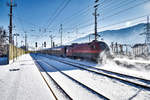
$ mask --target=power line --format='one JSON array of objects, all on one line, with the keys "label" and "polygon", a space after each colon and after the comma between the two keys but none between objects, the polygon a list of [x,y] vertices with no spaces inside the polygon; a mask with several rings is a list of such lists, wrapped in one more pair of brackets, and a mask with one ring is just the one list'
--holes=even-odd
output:
[{"label": "power line", "polygon": [[24,22],[28,24],[29,25],[40,28],[45,28],[40,26],[36,24],[34,24],[32,23],[27,20],[26,20],[21,17],[14,15],[14,19],[15,17],[18,21],[19,18],[19,20]]},{"label": "power line", "polygon": [[[88,12],[91,7],[88,7],[88,9],[84,9],[83,11],[83,9],[78,12],[74,13],[72,16],[68,17],[64,20],[61,22],[64,24],[71,21],[68,19],[71,19],[78,15],[79,16],[85,14],[86,14],[87,10]],[[92,5],[92,7],[93,7],[93,6]],[[67,21],[66,22],[66,20],[67,20]]]},{"label": "power line", "polygon": [[63,0],[53,13],[51,18],[51,15],[46,22],[46,23],[52,21],[53,18],[61,8],[62,4],[63,6],[65,2]]},{"label": "power line", "polygon": [[142,5],[143,4],[148,3],[146,2],[150,2],[149,0],[145,0],[147,1],[142,2],[130,7],[119,11],[115,13],[100,19],[100,20],[104,20],[104,19],[112,17],[117,15],[121,13],[123,13],[129,10]]},{"label": "power line", "polygon": [[48,29],[48,28],[55,20],[61,13],[67,6],[70,2],[72,0],[68,0],[62,8],[62,9],[59,10],[59,11],[51,21],[48,25],[46,29]]},{"label": "power line", "polygon": [[[124,20],[123,21],[111,24],[100,27],[97,29],[102,29],[108,27],[116,25],[121,24],[128,21],[132,21],[145,17],[149,15],[150,15],[150,13],[142,16],[136,17],[130,19]],[[141,22],[146,20],[144,19],[145,20],[141,20],[137,22],[133,23],[133,21],[132,24],[140,23],[138,22],[142,21]],[[92,31],[93,29],[89,30],[85,30],[88,31]]]},{"label": "power line", "polygon": [[[112,9],[110,10],[115,11],[115,10],[127,5],[129,6],[129,4],[131,4],[137,1],[137,0],[128,0],[128,1],[127,0],[124,0],[118,4],[117,4],[117,6],[114,7],[113,9],[111,6],[108,6],[103,9],[106,9],[106,8],[109,7],[109,8],[112,8]],[[131,2],[133,2],[131,3]],[[119,5],[119,6],[118,6]]]},{"label": "power line", "polygon": [[108,25],[103,26],[97,29],[99,29],[104,28],[110,26],[116,25],[129,21],[137,20],[137,19],[145,17],[148,15],[150,15],[150,12],[149,14],[142,16],[129,19],[119,22]]},{"label": "power line", "polygon": [[[141,5],[142,4],[147,3],[145,2],[150,2],[148,1],[144,2],[143,2],[131,7],[124,9],[112,14],[98,20],[98,21],[107,19],[115,16],[119,14],[134,8]],[[85,25],[85,27],[88,26],[93,25],[93,23],[89,23],[91,24]],[[118,9],[117,7],[116,9]],[[131,2],[130,1],[130,3],[131,3]],[[125,6],[126,6],[126,5],[125,4]],[[119,8],[120,8],[120,7],[119,6]],[[83,25],[83,27],[84,27],[84,26]]]},{"label": "power line", "polygon": [[[141,5],[146,3],[150,1],[148,0],[145,1],[141,3],[139,3],[133,6],[127,8],[119,11],[115,13],[100,19],[98,21],[107,19],[117,15],[124,12],[134,8]],[[92,23],[79,27],[82,28],[89,26],[94,25],[93,21]],[[75,28],[69,28],[71,30]],[[78,23],[78,25],[79,25],[79,24]],[[76,26],[77,26],[77,25],[76,24]]]},{"label": "power line", "polygon": [[[88,7],[86,7],[76,12],[70,16],[64,19],[61,23],[64,23],[62,24],[66,23],[69,24],[66,22],[71,22],[70,19],[71,19],[78,15],[79,16],[86,13],[89,9],[93,8],[94,4],[90,4],[92,5],[88,5]],[[106,1],[107,3],[107,0],[105,0],[101,3],[99,4],[103,6],[102,3],[103,5]],[[111,1],[113,0],[108,0]]]},{"label": "power line", "polygon": [[[124,25],[118,26],[117,27],[114,27],[115,29],[120,29],[125,26]],[[144,19],[144,20],[140,20],[141,21],[135,22],[131,24],[137,24],[141,22],[142,22],[147,20]],[[93,29],[90,30],[85,30],[88,31],[88,32],[93,31]],[[114,25],[108,25],[108,26],[114,26],[115,24]],[[104,30],[100,32],[103,32],[107,30]],[[103,28],[101,27],[101,29]],[[109,30],[109,29],[106,29]],[[88,33],[91,34],[91,33]],[[117,24],[116,25],[117,25]],[[106,26],[105,26],[106,27]]]},{"label": "power line", "polygon": [[[90,5],[89,5],[87,10],[87,7],[78,11],[79,12],[75,12],[72,16],[67,17],[64,21],[63,19],[63,24],[67,22],[71,22],[73,22],[68,19],[71,19],[78,15],[80,16],[81,15],[88,11],[89,9],[93,8],[94,4]],[[105,0],[101,3],[98,4],[105,7],[103,4],[106,3],[107,0]],[[86,20],[89,21],[89,20],[90,19]],[[113,0],[108,0],[111,1]],[[127,0],[125,0],[125,1],[126,1]],[[111,3],[111,5],[112,5],[112,4]],[[107,7],[108,7],[108,6],[107,5]],[[67,21],[66,22],[66,20],[67,20]],[[68,24],[69,23],[67,23],[67,24]],[[76,24],[76,26],[77,26],[77,25]]]}]

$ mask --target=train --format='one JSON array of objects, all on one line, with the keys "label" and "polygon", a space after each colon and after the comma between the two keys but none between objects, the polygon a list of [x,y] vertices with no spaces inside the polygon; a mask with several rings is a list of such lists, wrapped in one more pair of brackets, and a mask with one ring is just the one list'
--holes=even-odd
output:
[{"label": "train", "polygon": [[75,43],[74,43],[71,45],[58,46],[58,47],[49,48],[42,50],[37,51],[37,53],[41,53],[46,54],[57,56],[66,57],[74,58],[89,59],[95,61],[97,61],[99,57],[99,54],[104,51],[110,52],[108,51],[110,51],[109,47],[105,42],[101,41],[97,41],[93,40],[92,42],[84,43],[79,43],[81,44]]}]

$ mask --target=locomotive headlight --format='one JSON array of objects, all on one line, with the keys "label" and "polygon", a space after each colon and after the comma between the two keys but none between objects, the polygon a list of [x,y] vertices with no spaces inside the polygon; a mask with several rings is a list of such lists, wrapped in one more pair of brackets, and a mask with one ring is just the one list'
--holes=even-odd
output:
[{"label": "locomotive headlight", "polygon": [[66,52],[68,53],[69,51],[67,48]]}]

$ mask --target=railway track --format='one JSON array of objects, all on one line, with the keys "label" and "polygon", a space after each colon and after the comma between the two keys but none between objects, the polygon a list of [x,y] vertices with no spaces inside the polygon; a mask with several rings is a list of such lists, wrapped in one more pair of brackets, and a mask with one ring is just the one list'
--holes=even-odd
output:
[{"label": "railway track", "polygon": [[[147,85],[143,85],[145,84],[149,84],[150,85],[150,80],[148,80],[141,78],[128,75],[121,74],[116,72],[105,70],[93,67],[94,66],[89,66],[82,64],[77,63],[69,61],[62,60],[64,61],[61,60],[63,59],[59,60],[54,58],[47,57],[48,56],[39,55],[45,57],[49,59],[50,59],[60,62],[64,64],[70,65],[72,66],[86,71],[100,75],[105,76],[109,78],[110,78],[120,81],[129,85],[129,84],[136,87],[143,88],[149,91],[150,91],[150,86]],[[130,78],[139,80],[139,82],[143,82],[144,84],[139,84],[141,83],[136,82],[126,79],[122,78],[122,77]],[[110,75],[113,74],[120,76],[121,76],[123,77],[112,76],[114,75]],[[108,73],[112,73],[110,74]]]},{"label": "railway track", "polygon": [[[50,66],[47,67],[51,67],[55,69],[63,75],[71,80],[84,88],[95,95],[102,99],[107,100],[111,100],[109,98],[101,94],[89,87],[80,82],[68,75],[63,72],[54,66],[43,60],[37,60],[36,58],[36,63],[37,61],[38,65],[40,65],[40,68],[42,68],[46,73],[59,88],[60,86],[61,91],[63,91],[63,94],[69,99],[67,100],[72,100],[72,98],[62,89],[60,85],[58,85],[58,83],[48,74],[44,68],[45,67],[42,67],[43,66],[39,63],[42,63]],[[57,100],[58,100],[58,99],[55,94],[53,91],[54,96],[55,95],[56,99]],[[35,60],[35,57],[34,58]]]},{"label": "railway track", "polygon": [[[64,88],[63,90],[62,87],[51,77],[52,76],[48,74],[48,73],[44,68],[44,66],[43,68],[40,62],[42,61],[36,59],[35,57],[33,58],[36,60],[34,60],[38,66],[38,68],[42,77],[46,83],[51,92],[56,100],[60,100],[59,99],[57,96],[57,94],[55,94],[56,90],[54,91],[49,84],[49,83],[41,72],[40,70],[43,70],[46,74],[48,77],[57,88],[58,90],[61,94],[62,95],[65,97],[65,100],[74,100],[65,92]],[[45,62],[45,64],[46,64],[46,63]]]},{"label": "railway track", "polygon": [[144,82],[150,84],[150,80],[148,79],[146,79],[134,76],[124,74],[112,71],[107,70],[94,67],[90,65],[87,65],[79,63],[66,60],[63,60],[73,64],[77,64],[83,66],[84,66],[90,69],[94,69],[100,71],[110,74],[112,74],[122,77],[130,78],[140,80],[138,81]]}]

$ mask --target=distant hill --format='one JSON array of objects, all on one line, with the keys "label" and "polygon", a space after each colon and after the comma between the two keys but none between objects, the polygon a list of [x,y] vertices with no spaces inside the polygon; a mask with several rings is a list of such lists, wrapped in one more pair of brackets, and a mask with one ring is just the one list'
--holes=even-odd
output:
[{"label": "distant hill", "polygon": [[[112,42],[124,43],[128,44],[143,43],[144,43],[145,39],[145,35],[139,35],[139,34],[144,32],[144,26],[147,24],[143,23],[140,23],[142,24],[139,24],[129,27],[116,30],[108,30],[101,32],[97,33],[100,35],[101,35],[105,42],[107,42],[109,44]],[[84,37],[82,37],[72,41],[71,43],[78,43],[89,42],[89,35],[88,35]],[[93,37],[95,36],[91,35],[92,40],[95,38]]]}]

